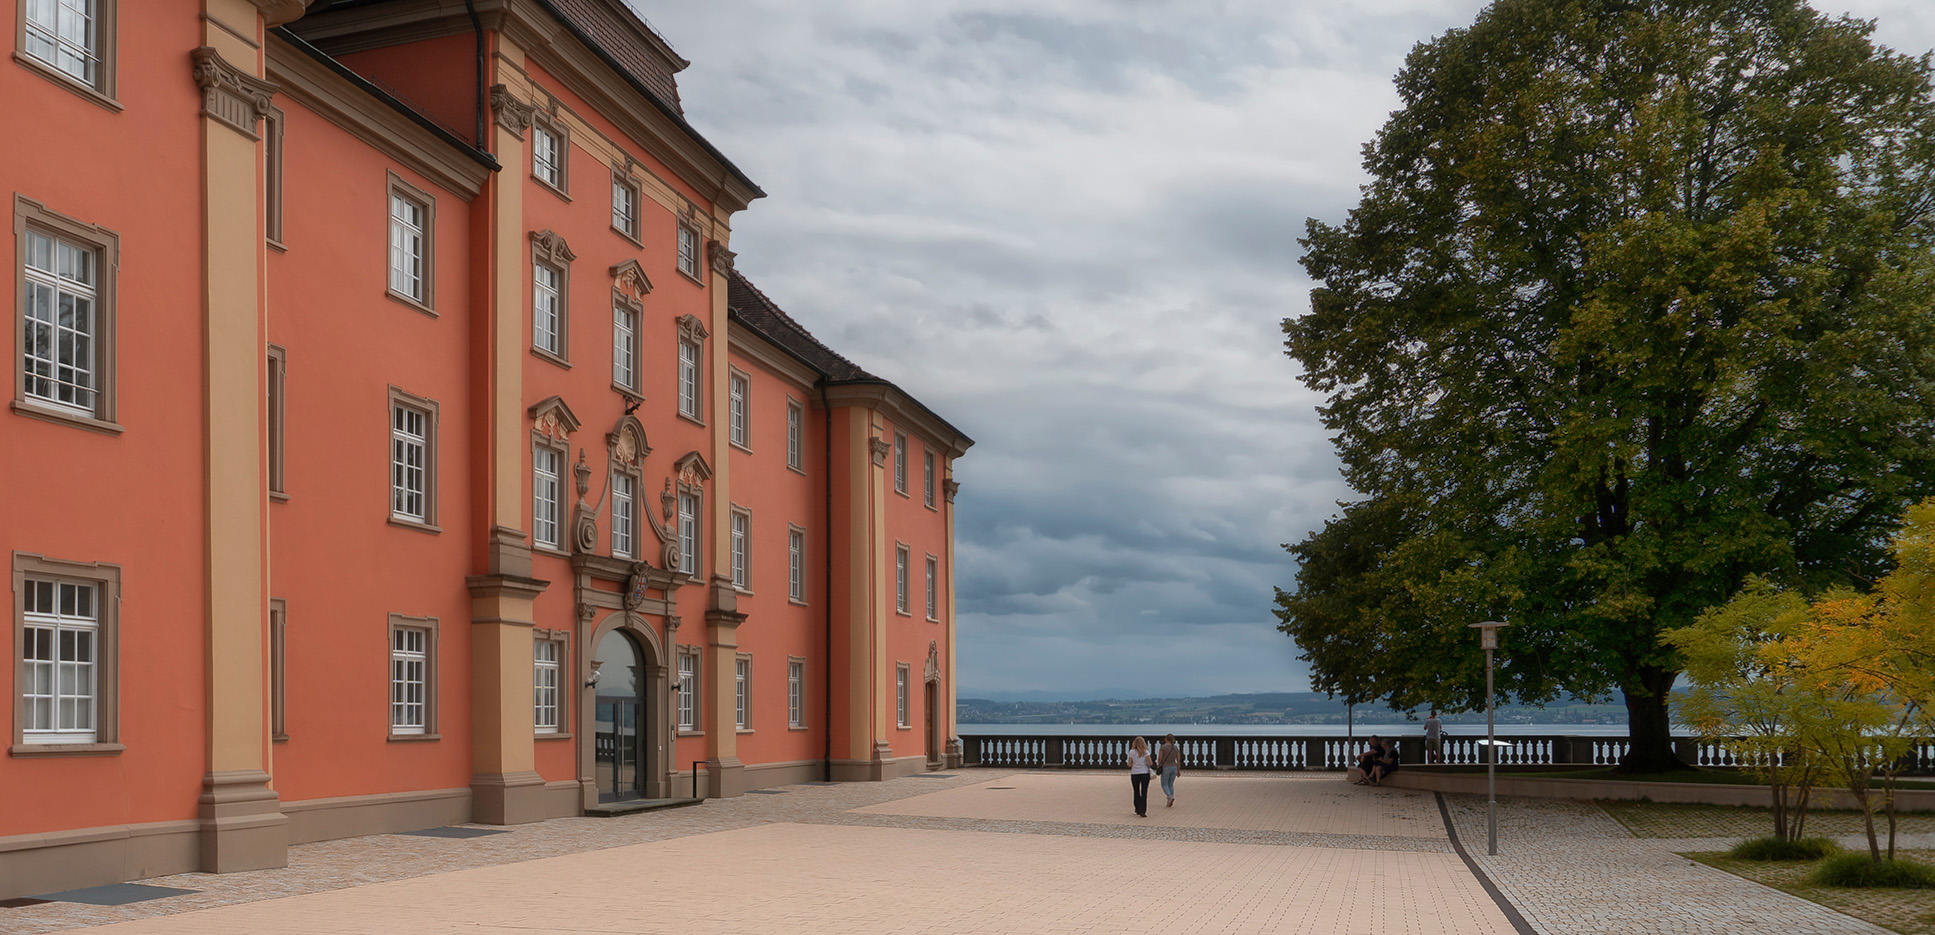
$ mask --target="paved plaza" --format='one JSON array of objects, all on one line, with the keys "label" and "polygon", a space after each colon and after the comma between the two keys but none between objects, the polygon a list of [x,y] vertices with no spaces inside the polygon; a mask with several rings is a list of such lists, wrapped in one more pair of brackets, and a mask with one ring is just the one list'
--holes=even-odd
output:
[{"label": "paved plaza", "polygon": [[[0,932],[92,931],[110,935],[497,933],[1085,933],[1089,932],[1548,935],[1698,935],[1770,929],[1807,935],[1878,935],[1884,930],[1678,857],[1673,851],[1723,848],[1728,841],[1636,839],[1592,804],[1509,799],[1501,803],[1501,857],[1484,857],[1484,801],[1480,798],[1350,786],[1336,774],[1186,774],[1173,810],[1153,788],[1150,818],[1136,818],[1121,773],[967,770],[875,784],[803,785],[685,808],[612,819],[561,819],[470,838],[380,835],[294,847],[287,869],[223,875],[183,874],[143,882],[195,892],[113,907],[60,902],[0,910]],[[1468,864],[1446,831],[1448,816],[1471,857]]]}]

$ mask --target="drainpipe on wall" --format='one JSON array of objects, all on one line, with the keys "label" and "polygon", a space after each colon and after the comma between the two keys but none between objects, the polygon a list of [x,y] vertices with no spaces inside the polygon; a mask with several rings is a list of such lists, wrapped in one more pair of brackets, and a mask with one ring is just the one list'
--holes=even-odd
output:
[{"label": "drainpipe on wall", "polygon": [[483,26],[474,5],[474,0],[465,0],[465,6],[473,27],[475,38],[475,122],[476,146],[479,151],[490,152],[487,136],[488,121],[486,116],[487,96],[487,59]]}]

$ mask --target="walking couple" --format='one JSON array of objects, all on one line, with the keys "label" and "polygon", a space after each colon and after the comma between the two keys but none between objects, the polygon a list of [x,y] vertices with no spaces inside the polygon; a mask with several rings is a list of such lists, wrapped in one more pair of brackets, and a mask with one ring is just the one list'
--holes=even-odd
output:
[{"label": "walking couple", "polygon": [[1151,756],[1148,744],[1143,737],[1135,736],[1128,754],[1134,808],[1138,817],[1147,817],[1148,788],[1153,768],[1160,771],[1162,791],[1167,798],[1167,807],[1173,807],[1175,800],[1174,783],[1181,770],[1182,754],[1172,732],[1166,735],[1162,744],[1155,755]]}]

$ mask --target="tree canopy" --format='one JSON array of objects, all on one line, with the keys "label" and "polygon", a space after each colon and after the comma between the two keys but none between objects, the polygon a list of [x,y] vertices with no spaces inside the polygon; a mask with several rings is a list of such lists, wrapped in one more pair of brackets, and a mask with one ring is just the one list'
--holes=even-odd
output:
[{"label": "tree canopy", "polygon": [[1283,322],[1287,350],[1325,401],[1320,411],[1359,499],[1290,552],[1300,560],[1296,586],[1277,595],[1282,628],[1306,651],[1316,688],[1399,706],[1482,704],[1478,643],[1464,624],[1498,618],[1515,624],[1502,634],[1501,691],[1521,701],[1623,690],[1630,709],[1635,768],[1668,766],[1666,701],[1681,661],[1657,636],[1730,599],[1750,574],[1802,588],[1878,577],[1888,569],[1887,535],[1907,504],[1935,491],[1935,111],[1930,62],[1873,46],[1868,23],[1820,15],[1799,0],[1498,0],[1471,25],[1415,47],[1396,81],[1402,105],[1364,150],[1370,181],[1342,224],[1309,221],[1302,264],[1317,282],[1308,314]]}]

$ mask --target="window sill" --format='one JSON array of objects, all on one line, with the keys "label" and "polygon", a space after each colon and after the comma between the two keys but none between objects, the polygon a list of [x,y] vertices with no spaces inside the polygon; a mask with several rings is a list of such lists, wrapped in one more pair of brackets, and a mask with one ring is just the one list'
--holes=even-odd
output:
[{"label": "window sill", "polygon": [[10,754],[15,757],[107,756],[116,756],[126,750],[125,745],[118,743],[56,743],[38,744],[16,743],[10,747]]},{"label": "window sill", "polygon": [[686,420],[702,427],[706,425],[705,421],[697,416],[685,412],[681,410],[677,414],[679,418]]},{"label": "window sill", "polygon": [[32,56],[16,51],[12,56],[15,61],[71,92],[114,113],[122,112],[126,107],[110,96],[93,87],[87,85]]},{"label": "window sill", "polygon": [[125,427],[112,421],[84,415],[28,401],[16,399],[11,404],[12,411],[20,415],[117,437],[125,432]]},{"label": "window sill", "polygon": [[790,724],[787,729],[790,732],[806,732],[810,730],[808,726],[796,724]]},{"label": "window sill", "polygon": [[805,607],[809,606],[808,602],[802,599],[792,598],[788,598],[788,604],[794,606]]},{"label": "window sill", "polygon": [[390,734],[387,738],[389,742],[425,742],[442,740],[440,734],[431,733],[423,734]]},{"label": "window sill", "polygon": [[912,615],[909,611],[901,610],[895,610],[895,615],[899,617],[905,617],[911,619]]},{"label": "window sill", "polygon": [[907,724],[901,724],[896,726],[896,730],[903,731],[911,731],[912,729],[911,725]]},{"label": "window sill", "polygon": [[264,240],[267,246],[279,253],[287,253],[288,247],[282,242],[272,238]]},{"label": "window sill", "polygon": [[705,731],[701,730],[685,729],[679,729],[675,731],[676,737],[682,738],[691,737],[701,737],[705,736]]},{"label": "window sill", "polygon": [[734,584],[733,589],[737,595],[748,597],[755,596],[755,592],[748,586]]},{"label": "window sill", "polygon": [[564,357],[542,348],[532,347],[530,350],[532,355],[567,370],[572,369],[572,364]]},{"label": "window sill", "polygon": [[439,317],[438,313],[429,304],[386,287],[385,293],[388,298],[401,304],[405,305],[434,319]]},{"label": "window sill", "polygon": [[748,728],[735,728],[735,735],[749,735],[755,733],[754,729]]},{"label": "window sill", "polygon": [[284,733],[279,733],[272,735],[272,742],[277,743],[286,743],[290,740],[290,736]]},{"label": "window sill", "polygon": [[747,444],[735,441],[729,441],[729,445],[733,448],[748,454],[753,454],[752,450]]},{"label": "window sill", "polygon": [[388,520],[389,525],[401,528],[408,529],[433,535],[440,535],[442,531],[439,526],[429,523],[391,515]]},{"label": "window sill", "polygon": [[699,287],[704,288],[705,284],[702,278],[694,273],[675,265],[675,270],[692,284]]},{"label": "window sill", "polygon": [[910,499],[910,496],[906,490],[901,488],[896,488],[894,491],[895,494],[905,499]]},{"label": "window sill", "polygon": [[[555,185],[534,173],[528,177],[541,188],[550,192],[568,203],[574,201],[562,185]],[[560,167],[560,175],[562,179],[564,175],[562,167]],[[568,185],[568,179],[563,183]]]},{"label": "window sill", "polygon": [[623,397],[638,402],[642,402],[646,400],[642,393],[635,389],[613,381],[611,388]]},{"label": "window sill", "polygon": [[549,555],[555,557],[569,559],[573,556],[568,552],[559,547],[546,544],[533,545],[532,553]]},{"label": "window sill", "polygon": [[619,227],[616,225],[611,225],[610,230],[631,244],[642,249],[644,245],[637,234]]},{"label": "window sill", "polygon": [[795,464],[788,464],[787,469],[803,477],[807,476],[807,473],[802,466]]},{"label": "window sill", "polygon": [[538,732],[534,734],[534,739],[539,742],[548,741],[571,739],[573,738],[573,734],[569,732]]},{"label": "window sill", "polygon": [[939,512],[938,506],[934,502],[930,501],[924,504],[926,509],[932,512]]},{"label": "window sill", "polygon": [[930,615],[925,618],[926,622],[937,624],[941,623],[941,619],[935,616]]},{"label": "window sill", "polygon": [[287,492],[272,490],[269,493],[269,499],[273,502],[287,502],[291,499]]}]

